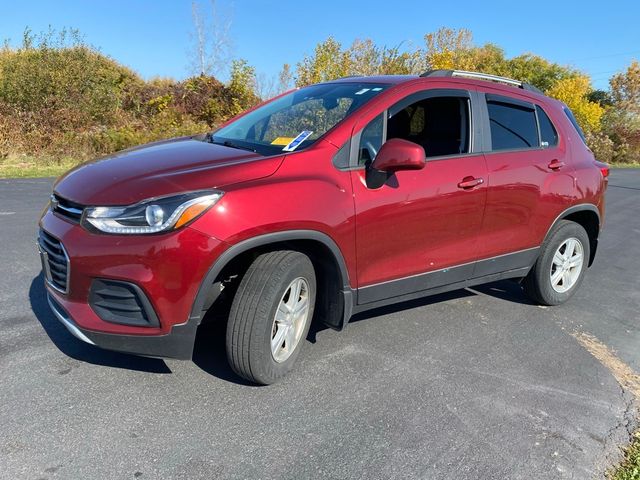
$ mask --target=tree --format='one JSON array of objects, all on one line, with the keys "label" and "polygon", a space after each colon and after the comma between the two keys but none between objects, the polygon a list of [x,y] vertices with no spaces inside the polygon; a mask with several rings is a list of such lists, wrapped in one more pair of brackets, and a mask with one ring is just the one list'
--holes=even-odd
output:
[{"label": "tree", "polygon": [[464,69],[463,61],[461,63],[461,56],[473,48],[473,40],[472,33],[466,29],[454,29],[443,27],[434,32],[429,33],[424,36],[426,47],[425,55],[428,68],[435,70],[438,69]]},{"label": "tree", "polygon": [[506,74],[513,78],[530,83],[545,92],[549,91],[557,82],[579,75],[579,72],[574,69],[551,62],[539,56],[527,53],[508,60],[506,67]]},{"label": "tree", "polygon": [[282,68],[278,76],[278,85],[276,93],[280,94],[290,89],[292,85],[293,81],[293,73],[290,64],[285,63]]},{"label": "tree", "polygon": [[578,75],[560,80],[552,87],[548,90],[547,94],[565,103],[571,109],[579,124],[585,132],[596,132],[600,130],[601,126],[601,119],[604,113],[604,109],[597,103],[589,100],[588,96],[592,89],[591,88],[589,78],[583,75]]},{"label": "tree", "polygon": [[363,76],[401,74],[415,74],[424,72],[423,63],[423,54],[419,50],[409,51],[402,51],[400,45],[395,47],[379,47],[370,39],[356,39],[349,48],[343,49],[340,43],[331,37],[317,45],[313,55],[306,56],[297,66],[296,85],[302,86],[351,75],[359,75]]},{"label": "tree", "polygon": [[418,50],[408,51],[401,51],[401,46],[388,48],[383,48],[380,53],[380,64],[378,68],[378,74],[385,75],[391,75],[398,74],[402,75],[413,74],[422,74],[426,69],[422,53]]},{"label": "tree", "polygon": [[192,1],[192,17],[194,26],[193,39],[193,58],[191,67],[194,75],[223,76],[230,57],[231,45],[230,35],[231,19],[229,15],[222,14],[218,9],[215,0],[211,0],[209,14],[203,14],[200,3]]},{"label": "tree", "polygon": [[269,99],[273,97],[277,94],[277,77],[273,75],[268,75],[263,72],[255,74],[255,93],[261,100],[265,100]]},{"label": "tree", "polygon": [[633,61],[629,66],[626,71],[613,76],[610,81],[610,93],[612,101],[612,106],[608,108],[603,120],[603,128],[614,144],[613,160],[634,163],[640,163],[640,63]]},{"label": "tree", "polygon": [[350,74],[350,58],[348,52],[342,50],[342,45],[331,36],[328,39],[320,43],[315,47],[314,54],[310,56],[305,56],[302,61],[297,64],[297,69],[296,86],[303,86],[330,80],[346,76]]},{"label": "tree", "polygon": [[613,100],[609,91],[601,90],[594,90],[588,94],[588,99],[593,102],[600,104],[604,108],[612,106]]},{"label": "tree", "polygon": [[425,62],[429,69],[453,69],[474,71],[513,78],[530,83],[543,91],[547,91],[560,80],[575,76],[579,73],[573,69],[550,62],[543,58],[529,53],[508,59],[505,55],[504,50],[495,44],[488,43],[482,46],[474,45],[471,32],[465,29],[458,30],[447,28],[441,28],[435,32],[425,35],[426,48],[424,52]]},{"label": "tree", "polygon": [[349,70],[349,74],[354,75],[358,75],[369,76],[377,74],[381,59],[381,54],[380,50],[371,39],[360,40],[356,39],[346,53],[348,57]]},{"label": "tree", "polygon": [[293,73],[290,64],[285,63],[279,73],[276,75],[269,76],[263,73],[260,73],[255,76],[256,85],[255,90],[256,95],[262,100],[267,100],[286,91],[290,90],[293,82]]},{"label": "tree", "polygon": [[633,61],[625,72],[613,76],[610,81],[611,93],[613,103],[618,106],[640,114],[640,63],[637,61]]},{"label": "tree", "polygon": [[232,98],[232,103],[229,116],[234,116],[255,105],[259,100],[256,94],[256,80],[255,69],[249,65],[246,60],[240,59],[231,62],[230,75],[230,79],[228,84],[228,88]]}]

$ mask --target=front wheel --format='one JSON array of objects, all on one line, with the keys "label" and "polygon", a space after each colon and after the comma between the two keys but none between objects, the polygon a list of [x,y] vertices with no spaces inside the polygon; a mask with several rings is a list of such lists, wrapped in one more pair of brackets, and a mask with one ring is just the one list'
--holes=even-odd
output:
[{"label": "front wheel", "polygon": [[523,285],[525,292],[534,300],[543,305],[557,305],[565,302],[571,297],[582,283],[590,257],[590,247],[589,238],[584,228],[580,225],[574,222],[563,220],[552,231],[543,245],[537,261],[532,269],[524,280]]},{"label": "front wheel", "polygon": [[313,265],[307,256],[299,252],[291,251],[276,251],[263,254],[256,258],[243,277],[232,303],[227,327],[226,342],[227,357],[232,368],[238,375],[252,382],[262,384],[271,384],[285,375],[292,369],[309,329],[314,309],[316,294],[316,279]]}]

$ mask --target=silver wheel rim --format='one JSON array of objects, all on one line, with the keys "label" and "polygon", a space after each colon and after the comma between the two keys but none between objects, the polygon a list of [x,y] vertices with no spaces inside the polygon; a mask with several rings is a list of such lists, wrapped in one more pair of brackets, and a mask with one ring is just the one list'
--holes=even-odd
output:
[{"label": "silver wheel rim", "polygon": [[291,355],[297,346],[304,331],[308,319],[309,311],[309,287],[307,282],[304,278],[300,277],[292,281],[285,291],[278,305],[272,326],[271,333],[271,351],[273,359],[279,363],[286,361]]},{"label": "silver wheel rim", "polygon": [[550,270],[551,287],[558,293],[564,293],[571,289],[577,281],[583,268],[584,258],[584,251],[582,243],[576,238],[572,237],[563,242],[558,248],[554,254]]}]

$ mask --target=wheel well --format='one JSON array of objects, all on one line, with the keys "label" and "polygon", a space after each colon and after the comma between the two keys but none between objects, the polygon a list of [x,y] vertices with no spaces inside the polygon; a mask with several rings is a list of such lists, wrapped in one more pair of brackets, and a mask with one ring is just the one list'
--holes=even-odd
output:
[{"label": "wheel well", "polygon": [[589,266],[591,266],[595,257],[598,243],[598,239],[600,228],[600,223],[598,215],[593,211],[587,210],[576,211],[562,218],[565,220],[569,220],[580,224],[586,231],[589,237],[590,251]]},{"label": "wheel well", "polygon": [[315,270],[318,289],[316,299],[316,304],[313,321],[320,321],[333,328],[339,328],[343,327],[344,297],[341,293],[342,287],[346,282],[342,277],[340,266],[331,249],[318,240],[289,240],[276,242],[258,246],[242,252],[230,260],[222,269],[216,278],[213,285],[215,290],[219,289],[221,293],[208,308],[211,317],[217,318],[228,315],[230,306],[240,281],[253,261],[260,255],[267,252],[278,250],[291,250],[298,251],[308,256],[312,262]]}]

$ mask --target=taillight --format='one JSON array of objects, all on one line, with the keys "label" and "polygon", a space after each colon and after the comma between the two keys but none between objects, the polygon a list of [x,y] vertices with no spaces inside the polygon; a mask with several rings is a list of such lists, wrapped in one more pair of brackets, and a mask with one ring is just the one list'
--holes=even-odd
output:
[{"label": "taillight", "polygon": [[608,164],[604,163],[605,162],[595,161],[596,165],[599,169],[604,179],[605,179],[609,176],[610,172],[610,168]]}]

